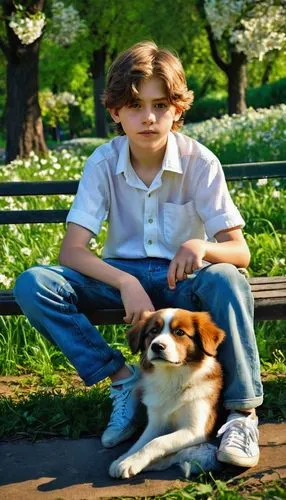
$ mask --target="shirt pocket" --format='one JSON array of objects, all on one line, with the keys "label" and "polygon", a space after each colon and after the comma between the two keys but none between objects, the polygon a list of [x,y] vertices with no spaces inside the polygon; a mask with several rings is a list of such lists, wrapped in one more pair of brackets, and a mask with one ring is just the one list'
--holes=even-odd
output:
[{"label": "shirt pocket", "polygon": [[164,203],[163,208],[163,227],[165,240],[168,244],[177,248],[181,244],[191,238],[202,238],[204,233],[202,222],[195,208],[194,202],[192,201],[182,205],[170,203]]}]

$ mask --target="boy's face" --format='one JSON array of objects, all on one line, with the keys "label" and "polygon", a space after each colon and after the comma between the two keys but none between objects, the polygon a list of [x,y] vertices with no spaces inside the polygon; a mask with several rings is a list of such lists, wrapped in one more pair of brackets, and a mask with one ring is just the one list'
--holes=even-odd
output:
[{"label": "boy's face", "polygon": [[163,81],[157,77],[152,77],[149,79],[141,82],[139,86],[139,94],[137,99],[133,102],[118,109],[108,109],[115,123],[121,123],[123,129],[128,138],[131,147],[147,149],[155,151],[165,146],[167,141],[167,136],[171,129],[174,121],[177,121],[180,117],[181,113],[177,111],[175,107],[168,102],[166,90]]}]

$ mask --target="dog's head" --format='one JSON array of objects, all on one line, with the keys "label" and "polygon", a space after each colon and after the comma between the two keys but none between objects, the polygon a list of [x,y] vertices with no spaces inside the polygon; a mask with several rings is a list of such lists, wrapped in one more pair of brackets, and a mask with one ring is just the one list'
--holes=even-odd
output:
[{"label": "dog's head", "polygon": [[131,350],[134,354],[140,352],[143,354],[142,361],[146,368],[159,363],[166,363],[175,366],[180,366],[194,361],[198,362],[209,356],[214,357],[217,351],[217,348],[224,338],[225,334],[212,320],[210,316],[207,312],[192,312],[181,309],[162,309],[153,313],[145,320],[141,320],[128,331],[128,339]]}]

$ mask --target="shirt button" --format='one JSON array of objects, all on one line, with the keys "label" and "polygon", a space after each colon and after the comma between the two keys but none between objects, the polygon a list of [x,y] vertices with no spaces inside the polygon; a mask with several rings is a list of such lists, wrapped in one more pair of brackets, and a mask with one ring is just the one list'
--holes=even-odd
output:
[{"label": "shirt button", "polygon": [[151,218],[149,218],[148,221],[151,225],[153,223],[153,219]]},{"label": "shirt button", "polygon": [[148,244],[151,245],[152,244],[152,240],[148,240]]}]

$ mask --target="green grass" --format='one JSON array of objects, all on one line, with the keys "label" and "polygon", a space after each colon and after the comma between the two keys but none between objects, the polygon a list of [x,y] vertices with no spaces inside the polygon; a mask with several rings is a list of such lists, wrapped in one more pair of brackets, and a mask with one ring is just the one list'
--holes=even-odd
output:
[{"label": "green grass", "polygon": [[208,474],[204,474],[195,481],[190,482],[184,489],[170,491],[164,495],[152,497],[154,500],[158,499],[177,500],[240,500],[244,499],[253,500],[283,500],[286,498],[285,483],[282,479],[270,483],[266,485],[264,484],[259,487],[249,487],[242,482],[239,486],[234,485],[232,480],[221,481],[223,480],[216,478],[210,473]]},{"label": "green grass", "polygon": [[[0,397],[0,439],[22,436],[35,440],[47,436],[56,436],[74,438],[79,438],[85,436],[97,436],[101,434],[106,425],[110,409],[110,401],[108,397],[108,383],[104,381],[91,388],[86,388],[82,385],[75,384],[71,377],[40,379],[27,378],[18,389],[18,396],[16,390],[13,397]],[[271,420],[282,421],[286,416],[286,377],[280,376],[274,376],[264,380],[265,399],[263,405],[256,410],[261,422]],[[51,385],[45,388],[46,383]],[[27,387],[31,389],[27,392]]]}]

